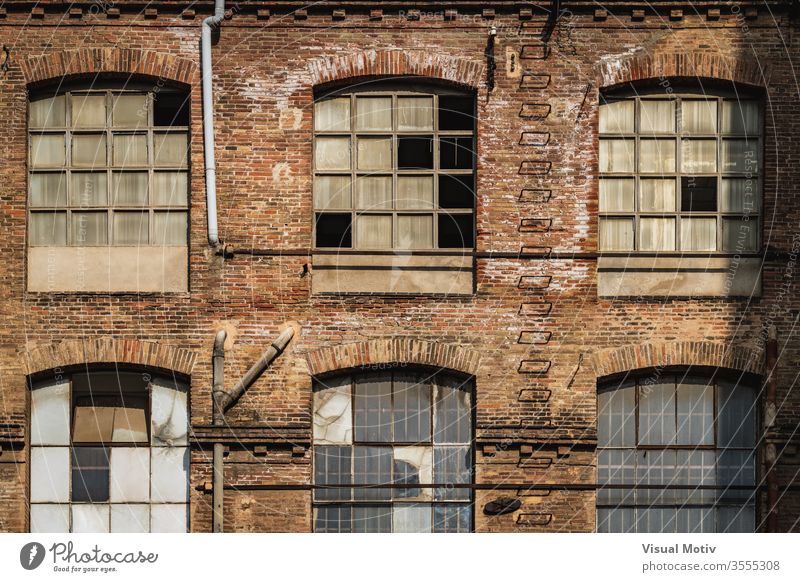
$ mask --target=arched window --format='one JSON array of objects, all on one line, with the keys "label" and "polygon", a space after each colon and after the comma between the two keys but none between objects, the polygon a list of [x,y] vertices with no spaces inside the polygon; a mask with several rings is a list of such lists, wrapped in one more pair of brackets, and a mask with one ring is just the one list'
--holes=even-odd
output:
[{"label": "arched window", "polygon": [[468,487],[452,487],[471,484],[473,467],[473,383],[471,379],[448,373],[398,368],[390,371],[346,374],[314,382],[314,529],[318,532],[466,532],[472,529],[472,490]]},{"label": "arched window", "polygon": [[757,405],[755,383],[749,378],[656,372],[652,374],[601,384],[598,394],[598,458],[597,526],[599,532],[754,532],[756,527],[755,510]]},{"label": "arched window", "polygon": [[31,390],[30,517],[31,532],[186,532],[188,527],[188,472],[189,468],[187,386],[182,380],[145,372],[98,370],[56,375],[33,382]]}]

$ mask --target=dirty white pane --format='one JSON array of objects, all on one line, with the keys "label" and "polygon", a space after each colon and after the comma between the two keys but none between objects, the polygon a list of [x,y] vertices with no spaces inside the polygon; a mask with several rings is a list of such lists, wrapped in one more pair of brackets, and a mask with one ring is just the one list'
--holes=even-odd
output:
[{"label": "dirty white pane", "polygon": [[150,447],[114,447],[110,454],[110,501],[115,502],[149,502],[150,466]]},{"label": "dirty white pane", "polygon": [[735,252],[746,252],[758,250],[758,232],[759,224],[757,219],[744,217],[742,218],[723,218],[723,228],[722,232],[723,244],[723,250]]},{"label": "dirty white pane", "polygon": [[112,504],[110,517],[111,533],[148,533],[150,529],[150,506],[146,504]]},{"label": "dirty white pane", "polygon": [[635,181],[631,178],[604,178],[600,180],[599,195],[599,208],[601,212],[633,212],[635,209],[634,196],[634,189]]},{"label": "dirty white pane", "polygon": [[675,130],[675,101],[671,100],[642,100],[640,111],[640,134],[648,134],[673,133]]},{"label": "dirty white pane", "polygon": [[722,141],[722,170],[726,172],[751,173],[756,173],[758,170],[758,153],[759,143],[757,139],[741,140],[729,140],[727,139]]},{"label": "dirty white pane", "polygon": [[151,452],[151,502],[178,502],[183,503],[188,500],[188,492],[189,482],[188,478],[189,460],[189,449],[185,447],[152,447]]},{"label": "dirty white pane", "polygon": [[110,524],[110,513],[108,504],[72,504],[72,533],[108,533]]},{"label": "dirty white pane", "polygon": [[71,244],[77,246],[94,246],[107,244],[107,212],[73,212],[71,215]]},{"label": "dirty white pane", "polygon": [[29,107],[29,126],[33,128],[65,127],[65,96],[61,95],[59,96],[31,101]]},{"label": "dirty white pane", "polygon": [[113,430],[112,437],[112,441],[118,443],[147,443],[148,439],[145,412],[142,408],[128,407],[118,407],[115,409]]},{"label": "dirty white pane", "polygon": [[356,181],[356,208],[369,210],[382,209],[392,209],[392,176],[372,176],[370,177],[359,177]]},{"label": "dirty white pane", "polygon": [[65,165],[65,141],[63,133],[54,135],[35,135],[31,136],[31,167],[56,167]]},{"label": "dirty white pane", "polygon": [[32,207],[46,207],[65,206],[66,202],[66,177],[64,173],[60,172],[54,173],[36,173],[30,175],[30,188],[29,205]]},{"label": "dirty white pane", "polygon": [[43,212],[30,214],[30,228],[29,239],[31,245],[57,245],[62,246],[66,244],[66,213]]},{"label": "dirty white pane", "polygon": [[39,385],[31,391],[31,408],[30,445],[69,445],[70,409],[70,395],[69,382],[62,380]]},{"label": "dirty white pane", "polygon": [[676,153],[675,140],[669,139],[642,139],[640,144],[639,171],[644,172],[653,173],[674,172],[676,165]]},{"label": "dirty white pane", "polygon": [[112,123],[114,127],[129,127],[146,126],[148,123],[148,99],[146,94],[134,95],[126,94],[128,95],[117,95],[112,98]]},{"label": "dirty white pane", "polygon": [[150,529],[151,533],[185,533],[188,529],[188,506],[185,504],[151,504],[151,520]]},{"label": "dirty white pane", "polygon": [[682,142],[682,171],[690,173],[711,173],[716,172],[717,168],[716,145],[716,140],[683,139]]},{"label": "dirty white pane", "polygon": [[72,134],[72,165],[80,167],[101,167],[106,165],[106,138],[104,134]]},{"label": "dirty white pane", "polygon": [[71,99],[72,113],[72,125],[75,127],[104,127],[106,124],[106,99],[105,95],[72,95]]},{"label": "dirty white pane", "polygon": [[599,163],[601,172],[632,172],[634,169],[634,163],[635,141],[631,139],[600,139]]},{"label": "dirty white pane", "polygon": [[392,248],[392,219],[391,215],[368,215],[362,214],[357,217],[356,222],[356,235],[357,247],[363,249],[371,249]]},{"label": "dirty white pane", "polygon": [[602,133],[632,133],[634,130],[634,113],[635,101],[631,100],[620,101],[605,103],[601,104],[599,115],[599,131]]},{"label": "dirty white pane", "polygon": [[635,491],[633,487],[636,482],[636,458],[634,449],[599,449],[597,455],[597,479],[599,485],[630,485],[631,488],[602,487],[597,492],[597,503],[602,505],[633,504],[635,500]]},{"label": "dirty white pane", "polygon": [[358,170],[387,170],[392,168],[392,142],[391,138],[359,138],[358,142],[357,163]]},{"label": "dirty white pane", "polygon": [[466,382],[456,377],[440,375],[436,379],[434,390],[435,390],[434,440],[435,444],[450,443],[470,443],[472,439],[472,429],[471,382]]},{"label": "dirty white pane", "polygon": [[433,247],[433,215],[398,215],[398,248],[403,249],[428,249]]},{"label": "dirty white pane", "polygon": [[123,245],[134,245],[147,244],[149,237],[148,231],[149,227],[149,216],[147,212],[114,212],[113,234],[113,240],[114,244]]},{"label": "dirty white pane", "polygon": [[677,389],[677,445],[710,445],[714,443],[714,392],[713,385],[702,379],[689,377],[681,381]]},{"label": "dirty white pane", "polygon": [[31,447],[30,456],[30,502],[53,502],[64,503],[69,501],[70,483],[69,447]]},{"label": "dirty white pane", "polygon": [[151,382],[151,443],[155,446],[178,446],[187,444],[187,433],[189,425],[187,403],[187,392],[182,389],[176,389],[175,384],[167,379],[154,378]]},{"label": "dirty white pane", "polygon": [[166,166],[183,167],[187,165],[188,157],[188,143],[186,133],[172,133],[163,134],[153,134],[154,164],[157,166]]},{"label": "dirty white pane", "polygon": [[721,184],[721,210],[724,212],[752,212],[757,211],[758,201],[758,180],[750,178],[723,178]]},{"label": "dirty white pane", "polygon": [[148,176],[147,172],[114,172],[112,176],[113,186],[113,202],[115,206],[143,206],[147,204],[148,194]]},{"label": "dirty white pane", "polygon": [[681,250],[690,251],[711,251],[716,250],[716,235],[717,231],[716,222],[716,218],[688,218],[684,217],[681,221]]},{"label": "dirty white pane", "polygon": [[636,443],[635,428],[635,383],[629,382],[616,389],[599,392],[597,398],[597,410],[598,422],[597,429],[598,447],[634,447]]},{"label": "dirty white pane", "polygon": [[315,141],[315,168],[318,170],[349,170],[351,165],[350,140],[348,137],[317,137]]},{"label": "dirty white pane", "polygon": [[639,392],[639,444],[646,445],[670,445],[675,443],[676,435],[675,396],[675,382],[662,380],[657,383],[640,383]]},{"label": "dirty white pane", "polygon": [[398,504],[393,507],[393,533],[431,533],[431,506],[423,504],[419,505],[402,505]]},{"label": "dirty white pane", "polygon": [[726,100],[723,103],[722,116],[722,131],[725,133],[754,135],[759,132],[759,120],[758,103],[755,101],[746,101]]},{"label": "dirty white pane", "polygon": [[315,102],[314,121],[316,131],[349,131],[350,127],[350,98],[336,98]]},{"label": "dirty white pane", "polygon": [[647,212],[674,211],[676,208],[676,181],[672,178],[667,179],[640,179],[640,185],[641,197],[640,210]]},{"label": "dirty white pane", "polygon": [[114,408],[107,406],[77,406],[74,413],[73,434],[73,441],[94,443],[103,442],[111,442],[113,432],[114,414]]},{"label": "dirty white pane", "polygon": [[71,172],[70,198],[70,202],[73,207],[99,206],[108,204],[107,185],[107,176],[106,172]]},{"label": "dirty white pane", "polygon": [[162,206],[186,206],[188,199],[188,187],[187,174],[184,172],[154,172],[152,180],[152,204]]},{"label": "dirty white pane", "polygon": [[147,135],[123,135],[115,134],[113,137],[113,164],[116,166],[138,166],[147,165],[148,161],[147,152]]},{"label": "dirty white pane", "polygon": [[350,176],[337,176],[316,176],[314,180],[314,195],[315,207],[318,209],[342,209],[351,208],[351,181]]},{"label": "dirty white pane", "polygon": [[398,97],[397,122],[399,131],[408,131],[429,130],[433,130],[433,101],[431,97]]},{"label": "dirty white pane", "polygon": [[705,134],[715,134],[717,131],[717,100],[683,100],[681,105],[682,113],[682,128],[684,133]]},{"label": "dirty white pane", "polygon": [[600,250],[613,251],[620,251],[633,250],[634,232],[634,224],[633,219],[600,218]]},{"label": "dirty white pane", "polygon": [[433,207],[433,176],[397,176],[397,196],[396,207],[400,209],[428,209]]},{"label": "dirty white pane", "polygon": [[[425,446],[412,446],[408,447],[394,447],[393,473],[395,485],[404,485],[411,486],[421,484],[433,484],[433,448]],[[394,490],[394,499],[422,499],[427,500],[432,498],[432,488],[409,487]]]},{"label": "dirty white pane", "polygon": [[153,243],[167,245],[187,245],[187,229],[188,225],[187,212],[168,211],[154,213],[154,224]]},{"label": "dirty white pane", "polygon": [[676,237],[675,236],[675,220],[672,218],[641,218],[639,223],[640,225],[640,245],[639,250],[646,251],[664,251],[675,250]]},{"label": "dirty white pane", "polygon": [[30,509],[30,533],[69,533],[70,506],[67,504],[31,504]]},{"label": "dirty white pane", "polygon": [[318,382],[315,388],[314,397],[313,437],[315,444],[352,444],[352,430],[351,385],[349,377],[341,377],[322,382]]},{"label": "dirty white pane", "polygon": [[392,126],[392,97],[357,97],[356,102],[356,130],[391,130]]}]

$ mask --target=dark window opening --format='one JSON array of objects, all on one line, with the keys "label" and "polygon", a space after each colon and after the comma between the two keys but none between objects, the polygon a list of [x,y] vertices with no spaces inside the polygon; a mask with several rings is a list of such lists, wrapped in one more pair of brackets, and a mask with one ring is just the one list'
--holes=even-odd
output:
[{"label": "dark window opening", "polygon": [[155,93],[154,100],[153,120],[154,126],[189,126],[190,122],[190,115],[189,98],[187,94],[169,93]]},{"label": "dark window opening", "polygon": [[428,136],[398,136],[398,169],[433,169],[433,144],[432,137]]},{"label": "dark window opening", "polygon": [[439,175],[439,205],[443,208],[475,208],[474,180],[472,175]]},{"label": "dark window opening", "polygon": [[440,214],[438,217],[438,243],[440,248],[470,248],[474,246],[473,218],[472,214],[454,215]]},{"label": "dark window opening", "polygon": [[352,247],[352,228],[351,230],[352,216],[348,213],[318,213],[316,221],[316,247],[348,248]]},{"label": "dark window opening", "polygon": [[77,447],[72,449],[72,502],[104,502],[109,500],[109,462],[107,450],[103,447]]},{"label": "dark window opening", "polygon": [[440,168],[445,169],[463,169],[467,170],[472,169],[473,161],[473,142],[472,137],[447,137],[440,139]]},{"label": "dark window opening", "polygon": [[474,104],[474,99],[470,97],[443,96],[439,97],[439,130],[460,130],[469,131],[473,130],[475,125]]},{"label": "dark window opening", "polygon": [[681,179],[681,211],[717,211],[717,177],[710,177],[683,176]]}]

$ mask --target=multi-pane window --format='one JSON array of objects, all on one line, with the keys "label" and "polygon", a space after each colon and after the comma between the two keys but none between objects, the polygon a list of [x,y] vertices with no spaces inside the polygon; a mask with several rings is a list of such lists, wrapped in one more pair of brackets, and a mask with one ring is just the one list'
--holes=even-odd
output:
[{"label": "multi-pane window", "polygon": [[408,90],[386,92],[336,93],[317,99],[314,111],[314,174],[315,244],[317,248],[347,248],[363,250],[472,248],[474,243],[475,173],[475,101],[474,96],[446,91],[414,92],[409,84]]},{"label": "multi-pane window", "polygon": [[600,251],[615,251],[705,253],[711,252],[734,253],[756,252],[759,247],[759,223],[761,127],[759,102],[744,97],[734,98],[695,95],[606,98],[601,102],[599,123],[600,141],[599,159]]},{"label": "multi-pane window", "polygon": [[423,373],[399,369],[391,371],[340,376],[314,382],[314,526],[316,532],[466,532],[472,530],[472,494],[471,489],[473,461],[472,380],[444,373]]},{"label": "multi-pane window", "polygon": [[32,532],[186,532],[188,525],[188,470],[189,466],[187,388],[182,381],[141,372],[97,371],[40,381],[33,384],[31,394],[30,524]]},{"label": "multi-pane window", "polygon": [[185,94],[166,91],[107,90],[100,89],[46,94],[31,100],[29,106],[29,245],[34,246],[100,246],[187,245],[188,219],[188,101]]},{"label": "multi-pane window", "polygon": [[741,381],[704,377],[663,375],[637,378],[601,387],[598,396],[598,457],[597,526],[599,532],[753,532],[756,528],[755,512],[756,490],[756,393],[751,386]]}]

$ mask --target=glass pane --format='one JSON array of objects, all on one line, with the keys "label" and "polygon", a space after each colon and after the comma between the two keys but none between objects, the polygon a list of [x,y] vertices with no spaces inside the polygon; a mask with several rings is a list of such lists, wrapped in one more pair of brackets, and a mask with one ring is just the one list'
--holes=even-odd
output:
[{"label": "glass pane", "polygon": [[[597,474],[598,484],[602,487],[597,492],[597,505],[633,504],[635,500],[636,468],[636,460],[635,449],[600,449],[597,454]],[[617,487],[605,487],[605,485],[630,486],[625,488]]]},{"label": "glass pane", "polygon": [[471,506],[464,504],[438,504],[434,506],[434,520],[433,531],[436,533],[467,533],[471,531]]},{"label": "glass pane", "polygon": [[85,172],[71,172],[70,203],[74,206],[82,207],[91,206],[99,206],[108,204],[107,185],[107,174],[104,172],[97,172],[93,173]]},{"label": "glass pane", "polygon": [[633,212],[635,209],[634,196],[634,180],[625,178],[604,178],[600,180],[599,195],[599,208],[601,212]]},{"label": "glass pane", "polygon": [[718,499],[725,501],[737,500],[754,503],[756,495],[755,490],[749,488],[755,484],[756,468],[755,462],[756,458],[754,451],[720,450],[717,454],[717,484],[725,489],[718,489]]},{"label": "glass pane", "polygon": [[721,210],[724,212],[748,212],[757,211],[758,191],[758,180],[747,178],[723,178],[721,182]]},{"label": "glass pane", "polygon": [[83,167],[102,167],[106,165],[106,137],[102,134],[72,134],[72,165]]},{"label": "glass pane", "polygon": [[675,141],[670,139],[658,140],[649,139],[640,141],[640,147],[639,168],[641,172],[656,173],[667,173],[674,172],[676,167],[675,158],[676,160]]},{"label": "glass pane", "polygon": [[[361,446],[354,446],[353,451],[353,484],[363,485],[392,484],[392,470],[393,464],[392,451],[391,447]],[[377,488],[354,488],[353,493],[355,500],[390,500],[392,496],[391,489]]]},{"label": "glass pane", "polygon": [[357,167],[360,170],[383,170],[392,168],[392,159],[391,138],[359,138],[358,142]]},{"label": "glass pane", "polygon": [[150,424],[151,446],[179,446],[187,444],[188,418],[187,398],[188,388],[183,384],[170,379],[155,377],[150,382],[151,411]]},{"label": "glass pane", "polygon": [[676,106],[675,101],[669,100],[642,100],[640,107],[640,134],[655,133],[671,133],[675,132],[675,112]]},{"label": "glass pane", "polygon": [[724,133],[755,135],[759,134],[759,121],[758,102],[754,101],[744,101],[726,100],[723,103],[722,118],[722,129]]},{"label": "glass pane", "polygon": [[109,500],[109,462],[107,450],[103,447],[74,447],[72,451],[72,502],[103,502]]},{"label": "glass pane", "polygon": [[29,127],[34,128],[65,127],[65,119],[65,96],[59,96],[31,101],[29,107]]},{"label": "glass pane", "polygon": [[685,176],[681,178],[681,211],[705,212],[717,210],[717,177]]},{"label": "glass pane", "polygon": [[152,504],[150,507],[151,516],[150,529],[151,533],[185,533],[188,529],[188,504]]},{"label": "glass pane", "polygon": [[392,130],[392,97],[356,97],[356,130]]},{"label": "glass pane", "polygon": [[675,220],[672,218],[640,218],[640,250],[645,251],[662,251],[675,250]]},{"label": "glass pane", "polygon": [[431,388],[430,383],[420,379],[415,375],[395,374],[393,388],[393,418],[394,442],[418,442],[431,441]]},{"label": "glass pane", "polygon": [[29,205],[32,207],[39,207],[46,206],[53,207],[66,205],[66,174],[60,173],[48,173],[44,174],[40,173],[30,175],[30,192]]},{"label": "glass pane", "polygon": [[756,406],[755,393],[751,388],[726,381],[720,381],[717,389],[718,431],[718,446],[722,448],[727,447],[734,447],[749,448],[755,446],[756,414]]},{"label": "glass pane", "polygon": [[616,389],[599,392],[597,397],[598,435],[598,447],[632,447],[636,445],[635,428],[635,383],[627,382],[626,384]]},{"label": "glass pane", "polygon": [[63,134],[55,135],[35,135],[31,136],[31,167],[46,167],[63,166],[65,163],[65,143]]},{"label": "glass pane", "polygon": [[350,139],[346,137],[317,137],[315,141],[315,166],[317,170],[350,170],[351,163],[350,156]]},{"label": "glass pane", "polygon": [[398,248],[403,249],[427,249],[433,247],[433,215],[398,215]]},{"label": "glass pane", "polygon": [[61,246],[66,245],[66,213],[31,213],[29,226],[30,230],[29,237],[30,244],[39,246],[48,245]]},{"label": "glass pane", "polygon": [[105,95],[72,95],[71,101],[72,113],[72,125],[76,127],[106,127],[106,99]]},{"label": "glass pane", "polygon": [[153,172],[152,195],[152,204],[162,206],[186,206],[188,203],[188,183],[187,174],[183,172]]},{"label": "glass pane", "polygon": [[110,450],[110,490],[109,495],[111,502],[148,502],[150,497],[150,447],[115,447]]},{"label": "glass pane", "polygon": [[712,173],[717,171],[716,152],[716,140],[683,139],[682,142],[682,171],[690,173]]},{"label": "glass pane", "polygon": [[147,204],[148,192],[148,176],[147,172],[116,172],[112,175],[114,186],[114,193],[113,200],[115,206],[143,206]]},{"label": "glass pane", "polygon": [[315,207],[319,209],[330,209],[351,208],[351,181],[350,176],[316,176],[314,179],[314,193]]},{"label": "glass pane", "polygon": [[439,500],[470,500],[470,488],[450,487],[452,485],[467,484],[471,483],[471,448],[467,446],[436,446],[434,450],[434,483],[443,484],[448,487],[437,488],[434,493],[434,499]]},{"label": "glass pane", "polygon": [[349,376],[342,376],[323,381],[315,381],[313,396],[313,433],[314,443],[333,444],[351,444],[353,440],[352,423],[352,407],[351,380]]},{"label": "glass pane", "polygon": [[684,133],[705,134],[715,134],[717,131],[717,100],[683,100],[681,105],[682,115],[682,128]]},{"label": "glass pane", "polygon": [[641,199],[641,210],[647,212],[668,212],[675,211],[676,207],[676,183],[674,179],[648,179],[640,179]]},{"label": "glass pane", "polygon": [[153,243],[167,245],[186,245],[188,224],[186,212],[156,212],[154,215],[154,234]]},{"label": "glass pane", "polygon": [[397,189],[398,187],[396,206],[400,209],[427,209],[433,207],[433,176],[397,176]]},{"label": "glass pane", "polygon": [[31,447],[30,454],[30,502],[68,502],[70,494],[70,449],[66,447]]},{"label": "glass pane", "polygon": [[351,489],[338,486],[351,484],[351,446],[314,446],[314,481],[315,485],[324,487],[317,487],[314,492],[315,500],[349,500],[351,496]]},{"label": "glass pane", "polygon": [[111,507],[111,533],[148,533],[150,530],[150,506],[146,504],[113,504]]},{"label": "glass pane", "polygon": [[104,407],[91,400],[87,403],[76,406],[74,410],[74,418],[72,439],[74,443],[89,443],[112,442],[115,408],[116,402]]},{"label": "glass pane", "polygon": [[316,247],[349,248],[352,246],[351,214],[337,213],[317,213],[316,218],[315,231]]},{"label": "glass pane", "polygon": [[187,135],[183,133],[171,133],[167,134],[154,134],[153,138],[154,158],[154,164],[158,166],[170,166],[183,167],[187,165],[188,147]]},{"label": "glass pane", "polygon": [[683,217],[681,221],[681,250],[690,251],[711,251],[716,250],[716,232],[717,230],[715,218],[689,218]]},{"label": "glass pane", "polygon": [[70,387],[68,379],[37,384],[31,392],[30,445],[69,445],[70,407]]},{"label": "glass pane", "polygon": [[639,445],[668,445],[675,444],[676,434],[675,395],[675,381],[659,382],[657,383],[640,383],[639,388]]},{"label": "glass pane", "polygon": [[433,130],[433,101],[431,97],[398,97],[398,108],[397,112],[398,120],[398,130],[401,131]]},{"label": "glass pane", "polygon": [[189,463],[189,450],[185,447],[154,447],[150,449],[151,461],[151,500],[155,502],[173,502],[184,503],[188,501],[189,491],[189,481],[188,477]]},{"label": "glass pane", "polygon": [[392,248],[392,215],[371,215],[361,214],[356,219],[356,235],[357,247],[361,249],[371,249]]},{"label": "glass pane", "polygon": [[325,505],[314,508],[314,531],[317,533],[351,533],[351,506],[345,505]]},{"label": "glass pane", "polygon": [[717,515],[717,532],[722,533],[752,533],[756,532],[756,514],[754,505],[747,505],[739,507],[719,507],[716,509]]},{"label": "glass pane", "polygon": [[758,171],[758,151],[759,143],[757,139],[743,140],[726,140],[722,141],[722,170],[726,172],[755,173]]},{"label": "glass pane", "polygon": [[[676,489],[673,494],[673,501],[683,504],[713,503],[716,497],[714,489],[701,489],[700,486],[714,486],[716,482],[716,452],[711,450],[679,450],[677,454],[678,475],[675,485],[689,486],[685,489]],[[713,428],[710,428],[711,434],[713,434]]]},{"label": "glass pane", "polygon": [[70,518],[70,506],[67,504],[31,504],[30,509],[30,529],[31,533],[68,533],[70,528],[69,526]]},{"label": "glass pane", "polygon": [[71,506],[72,516],[72,533],[108,533],[110,526],[110,517],[109,513],[110,506],[107,504],[77,504]]},{"label": "glass pane", "polygon": [[353,533],[387,533],[391,532],[392,518],[392,509],[391,505],[376,506],[369,506],[357,505],[352,508],[352,514],[353,518],[352,529]]},{"label": "glass pane", "polygon": [[410,504],[408,505],[395,505],[393,508],[393,532],[398,533],[431,533],[431,506],[424,504]]},{"label": "glass pane", "polygon": [[391,374],[387,374],[364,378],[356,378],[354,403],[355,407],[355,439],[359,441],[374,442],[388,442],[392,440]]},{"label": "glass pane", "polygon": [[112,98],[112,123],[114,127],[129,127],[146,126],[148,123],[148,99],[146,94],[136,95],[125,94],[127,95],[117,95]]},{"label": "glass pane", "polygon": [[715,533],[715,511],[712,507],[694,508],[681,507],[677,509],[677,516],[676,533]]},{"label": "glass pane", "polygon": [[356,181],[356,208],[365,210],[386,209],[392,209],[392,176],[374,176],[372,177],[359,177]]},{"label": "glass pane", "polygon": [[635,508],[597,508],[597,529],[598,533],[634,533],[636,529]]},{"label": "glass pane", "polygon": [[677,510],[674,508],[640,508],[636,508],[636,529],[637,533],[675,533],[677,525]]},{"label": "glass pane", "polygon": [[757,250],[758,246],[758,220],[745,217],[740,218],[723,218],[722,230],[723,244],[723,250],[735,252],[744,252]]},{"label": "glass pane", "polygon": [[408,447],[394,447],[393,477],[395,485],[407,485],[409,488],[394,488],[394,499],[423,499],[428,500],[432,498],[432,488],[412,487],[421,484],[433,484],[433,461],[432,457],[433,449],[428,446],[412,446]]},{"label": "glass pane", "polygon": [[633,250],[634,232],[634,219],[600,218],[600,250],[611,251],[622,251]]},{"label": "glass pane", "polygon": [[[638,449],[636,453],[636,471],[637,477],[636,484],[641,485],[677,485],[678,476],[677,456],[675,450],[646,450]],[[640,505],[661,504],[668,504],[675,503],[681,494],[677,489],[639,487],[636,491],[636,503]]]},{"label": "glass pane", "polygon": [[600,139],[599,163],[601,172],[632,172],[634,169],[634,160],[635,142],[631,139],[626,140],[620,139]]},{"label": "glass pane", "polygon": [[114,215],[113,231],[114,229],[113,242],[117,245],[133,245],[148,244],[149,216],[147,212],[115,212]]},{"label": "glass pane", "polygon": [[147,165],[147,135],[113,135],[113,162],[115,166],[138,165]]},{"label": "glass pane", "polygon": [[602,133],[633,133],[634,129],[634,113],[635,101],[631,100],[623,100],[614,102],[602,103],[600,107],[599,118],[599,131]]},{"label": "glass pane", "polygon": [[713,386],[703,379],[686,378],[677,386],[677,445],[710,445],[714,443],[714,425],[713,421],[714,407],[714,393]]},{"label": "glass pane", "polygon": [[337,98],[320,101],[315,103],[315,114],[314,121],[316,131],[349,131],[350,127],[350,98]]},{"label": "glass pane", "polygon": [[438,444],[447,443],[470,443],[472,439],[471,400],[471,383],[463,381],[451,376],[438,376],[436,380],[435,391],[434,442]]},{"label": "glass pane", "polygon": [[107,212],[73,212],[71,216],[72,228],[72,244],[79,246],[91,246],[104,245],[108,243]]}]

